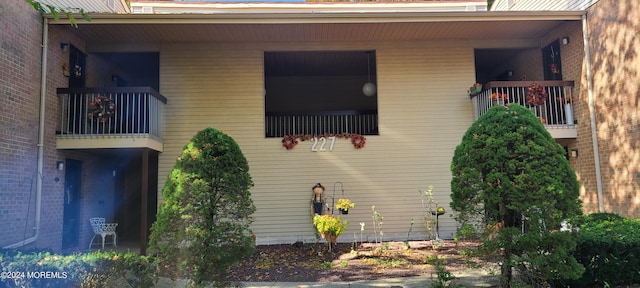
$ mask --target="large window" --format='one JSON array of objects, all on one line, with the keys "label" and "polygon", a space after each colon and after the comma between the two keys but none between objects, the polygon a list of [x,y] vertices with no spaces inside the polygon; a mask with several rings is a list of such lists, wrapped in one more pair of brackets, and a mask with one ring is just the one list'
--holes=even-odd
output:
[{"label": "large window", "polygon": [[298,135],[302,134],[315,135],[348,133],[353,134],[378,135],[377,94],[368,84],[368,96],[364,94],[363,87],[366,83],[376,83],[376,62],[375,51],[289,51],[285,52],[265,52],[264,58],[265,88],[265,137],[281,137],[287,135]]}]

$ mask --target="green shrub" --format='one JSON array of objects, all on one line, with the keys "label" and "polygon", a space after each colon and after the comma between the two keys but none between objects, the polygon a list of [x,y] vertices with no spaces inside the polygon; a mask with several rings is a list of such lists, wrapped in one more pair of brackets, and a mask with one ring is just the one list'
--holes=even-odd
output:
[{"label": "green shrub", "polygon": [[249,190],[253,183],[249,174],[249,166],[237,143],[229,136],[210,127],[197,133],[184,148],[169,176],[163,189],[163,198],[166,202],[160,205],[156,221],[153,225],[149,246],[151,250],[157,253],[162,265],[172,267],[174,272],[179,272],[177,276],[191,279],[196,286],[205,285],[213,280],[217,286],[224,281],[227,269],[245,256],[255,252],[255,237],[249,227],[252,221],[250,216],[256,211]]},{"label": "green shrub", "polygon": [[433,288],[457,288],[462,286],[456,283],[456,278],[451,272],[446,269],[446,258],[441,257],[437,256],[428,256],[426,261],[430,264],[434,266],[436,272],[437,278],[435,282],[429,287]]},{"label": "green shrub", "polygon": [[573,255],[587,269],[581,278],[575,281],[565,280],[564,284],[572,286],[592,287],[609,285],[640,284],[640,219],[625,219],[616,214],[604,213],[597,213],[571,220],[573,224],[580,222],[577,243],[577,248]]},{"label": "green shrub", "polygon": [[482,233],[486,240],[484,244],[486,251],[494,251],[498,253],[499,260],[502,264],[500,282],[501,287],[508,287],[513,277],[513,270],[531,285],[543,285],[553,279],[569,278],[578,279],[584,269],[572,256],[576,238],[568,232],[550,233],[561,227],[562,220],[582,214],[579,196],[579,185],[575,173],[566,158],[566,152],[552,137],[532,111],[520,105],[512,104],[507,107],[499,106],[493,107],[471,125],[455,150],[451,165],[452,178],[451,185],[451,207],[458,222],[463,225],[470,224],[487,228],[488,232]]},{"label": "green shrub", "polygon": [[0,270],[5,273],[0,281],[6,287],[112,287],[116,286],[143,287],[153,287],[157,280],[158,270],[154,257],[142,256],[133,253],[99,252],[64,255],[59,255],[46,251],[34,251],[3,251],[0,255]]},{"label": "green shrub", "polygon": [[473,225],[469,223],[464,223],[459,227],[457,228],[455,233],[454,240],[457,242],[461,241],[472,240],[476,238],[477,236],[477,232]]},{"label": "green shrub", "polygon": [[613,213],[592,213],[594,214],[583,215],[577,216],[570,219],[569,222],[574,226],[579,227],[585,224],[591,223],[589,225],[606,221],[615,222],[624,220],[623,216]]}]

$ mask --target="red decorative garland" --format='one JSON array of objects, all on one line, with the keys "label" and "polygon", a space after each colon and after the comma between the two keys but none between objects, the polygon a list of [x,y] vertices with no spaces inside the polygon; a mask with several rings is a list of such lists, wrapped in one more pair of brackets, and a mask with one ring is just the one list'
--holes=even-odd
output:
[{"label": "red decorative garland", "polygon": [[283,146],[288,150],[292,149],[298,144],[297,137],[289,135],[285,135],[282,141]]},{"label": "red decorative garland", "polygon": [[355,134],[351,136],[351,141],[355,148],[356,149],[361,149],[366,143],[366,138],[363,136],[359,134]]},{"label": "red decorative garland", "polygon": [[353,144],[355,149],[359,149],[363,148],[366,143],[366,139],[363,135],[357,134],[342,133],[340,134],[331,134],[315,135],[305,134],[289,135],[285,135],[282,140],[282,145],[288,150],[292,149],[299,143],[297,139],[300,139],[300,141],[305,141],[310,140],[315,137],[326,137],[324,138],[332,137],[350,139],[352,144]]}]

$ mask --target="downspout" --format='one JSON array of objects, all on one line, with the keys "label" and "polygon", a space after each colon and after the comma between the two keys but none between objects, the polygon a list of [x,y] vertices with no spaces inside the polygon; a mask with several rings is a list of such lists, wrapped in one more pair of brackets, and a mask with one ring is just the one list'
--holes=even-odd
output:
[{"label": "downspout", "polygon": [[585,64],[587,86],[588,104],[591,127],[592,145],[593,145],[594,159],[597,189],[597,193],[599,212],[605,212],[604,205],[602,179],[601,172],[599,148],[596,122],[595,107],[595,102],[593,90],[593,77],[591,67],[591,60],[589,44],[589,35],[587,21],[587,14],[583,15],[582,14],[583,37],[584,44]]},{"label": "downspout", "polygon": [[41,78],[39,127],[39,131],[37,149],[37,166],[36,181],[35,218],[34,235],[29,238],[13,244],[2,247],[5,249],[14,249],[34,242],[38,239],[40,227],[41,213],[41,209],[43,170],[45,123],[46,91],[47,64],[48,20],[43,17],[42,43],[41,62]]}]

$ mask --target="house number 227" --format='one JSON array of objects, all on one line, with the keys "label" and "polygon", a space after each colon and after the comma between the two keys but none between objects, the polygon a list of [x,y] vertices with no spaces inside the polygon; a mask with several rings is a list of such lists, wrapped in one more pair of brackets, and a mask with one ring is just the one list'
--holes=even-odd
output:
[{"label": "house number 227", "polygon": [[[327,151],[326,145],[328,141],[327,138],[323,137],[317,138],[319,137],[313,137],[312,140],[312,144],[311,151],[314,152],[323,151]],[[333,149],[336,137],[334,136],[330,136],[332,137],[328,137],[328,138],[330,142],[329,146],[328,151],[332,151]]]}]

